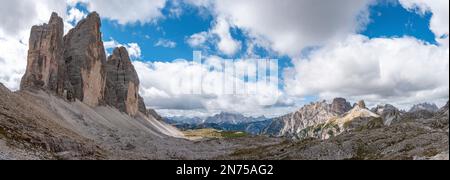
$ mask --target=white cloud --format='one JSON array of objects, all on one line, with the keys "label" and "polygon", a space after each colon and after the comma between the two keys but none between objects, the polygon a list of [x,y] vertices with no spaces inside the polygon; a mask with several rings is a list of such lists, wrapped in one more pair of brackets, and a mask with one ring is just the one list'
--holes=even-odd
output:
[{"label": "white cloud", "polygon": [[127,24],[142,23],[144,24],[153,22],[158,19],[163,17],[161,10],[166,6],[166,0],[126,0],[128,1],[120,0],[72,0],[72,1],[85,3],[89,11],[97,11],[101,16],[109,19],[114,20],[123,25]]},{"label": "white cloud", "polygon": [[177,43],[173,41],[166,39],[162,39],[162,38],[160,39],[156,42],[154,46],[157,47],[173,48],[175,48],[177,45]]},{"label": "white cloud", "polygon": [[[225,60],[218,57],[207,57],[205,66],[183,60],[178,60],[170,63],[156,62],[155,63],[135,61],[134,64],[141,81],[141,94],[144,98],[147,105],[153,108],[165,110],[193,111],[203,110],[211,113],[223,111],[229,112],[248,113],[253,113],[257,115],[274,113],[267,109],[280,102],[279,99],[282,95],[275,80],[270,83],[264,83],[264,81],[244,81],[243,75],[231,74],[227,71],[222,71],[223,69],[218,68]],[[241,69],[250,64],[245,61],[240,60],[230,64]],[[236,83],[236,87],[248,87],[248,93],[235,91],[226,88],[233,88],[233,83]],[[190,80],[194,75],[199,75],[202,80]],[[284,110],[281,114],[286,113]]]},{"label": "white cloud", "polygon": [[237,46],[228,35],[229,27],[236,27],[245,31],[247,35],[255,39],[259,39],[255,42],[262,42],[261,46],[265,45],[267,49],[273,50],[281,54],[297,58],[305,47],[310,47],[321,46],[345,37],[348,33],[354,33],[362,29],[369,20],[367,8],[373,0],[351,0],[329,1],[310,1],[288,0],[279,1],[275,0],[248,0],[244,1],[236,0],[228,0],[224,1],[218,0],[190,0],[189,3],[208,9],[213,9],[213,14],[216,18],[217,22],[217,26],[213,28],[218,30],[218,35],[222,34],[222,41],[219,41],[219,48],[229,54],[235,50]]},{"label": "white cloud", "polygon": [[20,85],[21,78],[25,71],[27,63],[27,54],[28,46],[14,39],[8,39],[0,38],[0,82],[3,83],[7,87],[12,90],[18,90]]},{"label": "white cloud", "polygon": [[410,10],[416,11],[420,13],[430,12],[433,14],[431,20],[430,24],[430,28],[436,36],[438,42],[444,45],[449,45],[449,2],[448,0],[400,0],[400,3],[406,8]]},{"label": "white cloud", "polygon": [[83,19],[87,16],[86,13],[85,13],[74,7],[73,7],[68,11],[68,15],[67,20],[68,22],[72,22],[74,24],[78,23],[79,21]]},{"label": "white cloud", "polygon": [[310,58],[295,61],[295,68],[287,72],[286,79],[286,91],[291,95],[302,96],[317,95],[326,99],[337,97],[347,97],[353,100],[364,99],[370,102],[379,103],[391,103],[403,106],[425,101],[447,101],[449,96],[449,48],[430,45],[413,38],[406,37],[389,39],[385,38],[369,39],[360,35],[353,35],[342,42],[334,43],[311,53]]},{"label": "white cloud", "polygon": [[217,18],[214,23],[212,28],[208,31],[199,32],[190,36],[186,41],[192,48],[200,48],[206,50],[212,49],[209,46],[216,48],[217,52],[223,55],[230,56],[234,55],[241,50],[242,46],[241,42],[233,38],[231,34],[231,28],[229,23],[226,19],[222,18]]},{"label": "white cloud", "polygon": [[33,25],[45,23],[47,22],[52,12],[56,12],[64,17],[65,17],[66,3],[60,0],[41,0],[37,1],[21,0],[17,0],[13,1],[2,1],[0,8],[0,22],[2,22],[0,25],[0,36],[5,36],[20,37],[24,35],[29,33],[29,30]]},{"label": "white cloud", "polygon": [[110,41],[105,41],[104,44],[105,49],[107,50],[111,50],[117,47],[125,47],[127,50],[131,59],[137,59],[141,58],[141,50],[140,46],[136,43],[132,43],[122,44],[118,42],[113,39],[108,40]]},{"label": "white cloud", "polygon": [[230,32],[231,28],[228,21],[226,19],[222,18],[218,18],[216,21],[215,25],[212,30],[211,33],[215,34],[218,38],[218,40],[217,47],[220,52],[226,55],[231,56],[237,53],[241,48],[241,42],[234,39],[231,34]]},{"label": "white cloud", "polygon": [[5,84],[9,88],[13,90],[19,90],[20,80],[26,69],[28,44],[29,34],[30,36],[30,30],[33,25],[37,25],[47,23],[50,17],[52,12],[56,12],[65,19],[67,17],[66,13],[67,5],[65,1],[57,0],[41,0],[37,1],[21,0],[17,0],[13,1],[2,1],[0,8],[0,68],[1,66],[0,75],[0,82]]},{"label": "white cloud", "polygon": [[192,35],[186,40],[189,45],[194,48],[202,47],[207,41],[209,38],[209,33],[207,32],[201,32]]},{"label": "white cloud", "polygon": [[129,54],[132,59],[140,58],[141,56],[141,50],[140,46],[136,43],[128,43],[128,44],[124,46],[128,51]]}]

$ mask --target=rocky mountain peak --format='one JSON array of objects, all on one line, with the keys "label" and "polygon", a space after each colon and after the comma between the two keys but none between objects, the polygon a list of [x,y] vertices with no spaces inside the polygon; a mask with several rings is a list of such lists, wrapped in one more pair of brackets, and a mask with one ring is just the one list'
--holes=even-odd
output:
[{"label": "rocky mountain peak", "polygon": [[357,102],[356,105],[357,107],[363,109],[367,109],[366,105],[364,100],[361,100]]},{"label": "rocky mountain peak", "polygon": [[220,124],[226,123],[227,124],[234,124],[245,123],[261,121],[266,120],[265,117],[256,117],[258,118],[251,117],[247,117],[241,114],[236,113],[224,112],[219,113],[221,114],[217,114],[211,117],[206,118],[205,123]]},{"label": "rocky mountain peak", "polygon": [[113,54],[109,56],[106,65],[106,77],[105,100],[106,104],[110,105],[117,108],[122,111],[127,113],[132,116],[136,115],[139,110],[139,79],[136,71],[130,59],[126,48],[122,47],[117,47],[119,48],[114,49]]},{"label": "rocky mountain peak", "polygon": [[31,30],[29,42],[28,61],[25,75],[22,78],[21,84],[20,86],[22,90],[29,89],[37,89],[46,90],[61,95],[64,89],[62,76],[64,71],[59,71],[63,66],[63,51],[64,53],[63,40],[64,27],[63,20],[55,13],[53,13],[48,24],[44,24],[39,26],[33,26]]},{"label": "rocky mountain peak", "polygon": [[344,114],[344,113],[349,111],[352,108],[351,105],[346,99],[342,98],[335,98],[332,103],[331,106],[332,111],[333,111],[339,114]]},{"label": "rocky mountain peak", "polygon": [[384,104],[386,105],[378,105],[375,109],[374,107],[371,111],[381,116],[385,125],[389,126],[394,123],[396,123],[400,121],[402,117],[402,113],[399,109],[394,106],[389,104]]},{"label": "rocky mountain peak", "polygon": [[426,111],[433,112],[437,112],[439,109],[436,104],[432,103],[420,103],[422,104],[417,104],[412,107],[409,111],[410,112]]},{"label": "rocky mountain peak", "polygon": [[445,106],[444,106],[440,109],[439,110],[437,113],[437,116],[440,116],[448,119],[449,113],[449,102],[447,102]]},{"label": "rocky mountain peak", "polygon": [[116,48],[111,56],[107,60],[100,30],[101,24],[99,13],[93,12],[80,22],[64,36],[64,24],[62,18],[55,13],[52,14],[48,23],[40,26],[33,26],[30,37],[27,69],[21,83],[21,90],[37,89],[50,92],[70,101],[79,100],[91,107],[95,107],[101,105],[109,105],[116,108],[121,111],[133,116],[140,112],[148,116],[156,116],[156,112],[147,110],[143,98],[138,94],[139,88],[139,79],[126,48],[122,47]]},{"label": "rocky mountain peak", "polygon": [[86,19],[81,20],[74,29],[70,30],[68,34],[64,38],[64,44],[65,48],[64,55],[64,59],[66,64],[67,80],[66,89],[69,95],[69,99],[78,99],[91,106],[94,107],[101,104],[104,97],[106,78],[104,67],[106,63],[106,56],[100,30],[101,25],[99,15],[95,12],[88,15]]}]

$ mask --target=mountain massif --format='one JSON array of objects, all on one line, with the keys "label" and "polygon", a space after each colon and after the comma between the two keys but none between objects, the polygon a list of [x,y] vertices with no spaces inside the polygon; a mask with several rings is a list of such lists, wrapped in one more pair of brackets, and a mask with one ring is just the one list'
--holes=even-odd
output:
[{"label": "mountain massif", "polygon": [[253,135],[237,138],[192,140],[185,137],[183,132],[167,123],[153,109],[147,109],[139,91],[140,81],[126,48],[118,46],[108,58],[102,41],[100,16],[94,12],[81,21],[65,35],[63,21],[56,13],[52,14],[49,23],[32,27],[30,37],[26,72],[22,79],[19,92],[12,92],[0,83],[0,159],[338,159],[449,159],[449,119],[448,104],[440,109],[431,104],[417,105],[407,112],[401,111],[389,104],[381,105],[369,110],[364,101],[359,101],[353,105],[342,98],[336,98],[330,104],[325,101],[312,103],[301,108],[297,111],[281,117],[272,119],[246,117],[238,114],[224,113],[205,119],[191,119],[196,125],[205,124],[228,131],[245,131]]},{"label": "mountain massif", "polygon": [[103,105],[107,105],[115,107],[121,111],[133,116],[139,112],[147,114],[145,105],[138,93],[139,89],[139,80],[136,72],[129,58],[128,52],[125,48],[121,47],[114,49],[113,54],[107,59],[100,31],[101,23],[99,15],[95,13],[90,14],[87,18],[79,22],[77,26],[69,31],[67,35],[63,36],[63,20],[57,14],[53,13],[48,24],[33,27],[30,34],[27,70],[22,79],[21,86],[21,90],[42,90],[70,101],[78,100],[92,107]]}]

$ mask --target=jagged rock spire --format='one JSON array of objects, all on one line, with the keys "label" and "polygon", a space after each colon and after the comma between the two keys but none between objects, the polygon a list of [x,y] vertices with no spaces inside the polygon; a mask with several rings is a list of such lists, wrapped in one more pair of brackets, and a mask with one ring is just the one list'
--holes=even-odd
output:
[{"label": "jagged rock spire", "polygon": [[351,105],[346,99],[342,98],[335,98],[332,103],[331,106],[332,111],[340,115],[341,115],[347,112],[352,109],[352,107]]},{"label": "jagged rock spire", "polygon": [[77,99],[92,107],[103,105],[109,105],[116,108],[121,111],[133,116],[140,112],[146,115],[161,119],[153,110],[147,110],[143,99],[139,94],[139,78],[127,52],[126,48],[122,47],[116,48],[106,62],[106,55],[100,30],[101,24],[100,16],[94,11],[84,19],[79,22],[75,28],[71,29],[67,35],[63,37],[64,27],[63,20],[55,13],[53,13],[48,24],[40,26],[34,26],[31,31],[27,70],[21,82],[21,89],[38,89],[48,91],[55,93],[59,96],[72,101]]},{"label": "jagged rock spire", "polygon": [[136,115],[139,110],[139,79],[136,71],[130,59],[126,48],[122,47],[119,47],[114,50],[112,55],[108,57],[106,68],[106,78],[105,101],[107,104],[117,108],[122,111],[130,115]]},{"label": "jagged rock spire", "polygon": [[62,94],[64,89],[63,84],[64,81],[63,76],[64,71],[60,71],[61,67],[63,67],[63,61],[62,63],[64,49],[63,44],[63,39],[64,27],[63,20],[56,13],[52,13],[49,23],[38,26],[32,26],[29,42],[28,61],[25,75],[22,78],[20,87],[22,90],[27,89],[38,89],[47,90],[60,95]]},{"label": "jagged rock spire", "polygon": [[359,102],[355,105],[358,107],[362,109],[366,109],[367,108],[364,100],[359,100],[361,101],[357,101]]},{"label": "jagged rock spire", "polygon": [[78,99],[89,105],[94,107],[102,103],[104,95],[106,80],[105,81],[106,75],[104,68],[106,61],[106,56],[100,30],[101,24],[99,16],[95,11],[87,16],[87,18],[80,21],[74,29],[70,30],[68,34],[64,38],[64,45],[65,49],[64,54],[64,59],[66,66],[66,70],[67,74],[66,79],[66,90],[70,99]]}]

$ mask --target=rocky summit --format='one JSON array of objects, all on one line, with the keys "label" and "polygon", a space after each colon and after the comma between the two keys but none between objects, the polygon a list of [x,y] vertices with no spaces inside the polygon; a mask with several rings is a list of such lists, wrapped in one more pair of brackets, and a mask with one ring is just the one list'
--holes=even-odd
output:
[{"label": "rocky summit", "polygon": [[147,115],[152,115],[145,106],[145,104],[139,94],[139,79],[129,57],[127,50],[123,47],[116,48],[111,56],[107,58],[100,31],[101,23],[99,15],[95,12],[90,14],[80,22],[63,37],[64,25],[62,19],[55,13],[53,13],[48,24],[40,26],[33,26],[30,37],[28,57],[28,63],[26,72],[22,79],[21,86],[21,90],[43,90],[70,101],[74,101],[78,100],[92,107],[103,105],[108,105],[116,108],[134,117],[139,111]]},{"label": "rocky summit", "polygon": [[296,112],[275,119],[262,133],[274,136],[295,137],[303,130],[309,127],[324,123],[333,118],[336,118],[345,113],[351,109],[350,103],[348,103],[345,99],[341,98],[334,99],[332,104],[328,104],[326,101],[314,103],[305,106],[300,109]]},{"label": "rocky summit", "polygon": [[119,47],[114,50],[112,55],[108,57],[108,60],[106,66],[106,79],[105,98],[105,102],[110,105],[117,108],[122,111],[127,113],[132,116],[136,115],[139,110],[139,79],[137,74],[132,64],[127,51],[125,47]]},{"label": "rocky summit", "polygon": [[95,12],[88,15],[86,19],[81,20],[64,38],[64,61],[67,75],[65,81],[65,89],[69,99],[78,99],[89,105],[94,107],[100,104],[104,100],[106,80],[106,73],[105,69],[106,61],[106,57],[100,30],[101,25],[100,16]]},{"label": "rocky summit", "polygon": [[33,88],[46,89],[61,96],[64,89],[64,75],[65,69],[63,55],[64,57],[64,48],[63,35],[64,31],[63,26],[63,20],[55,13],[53,13],[48,24],[32,27],[29,41],[28,62],[26,72],[21,81],[21,89],[29,89]]}]

